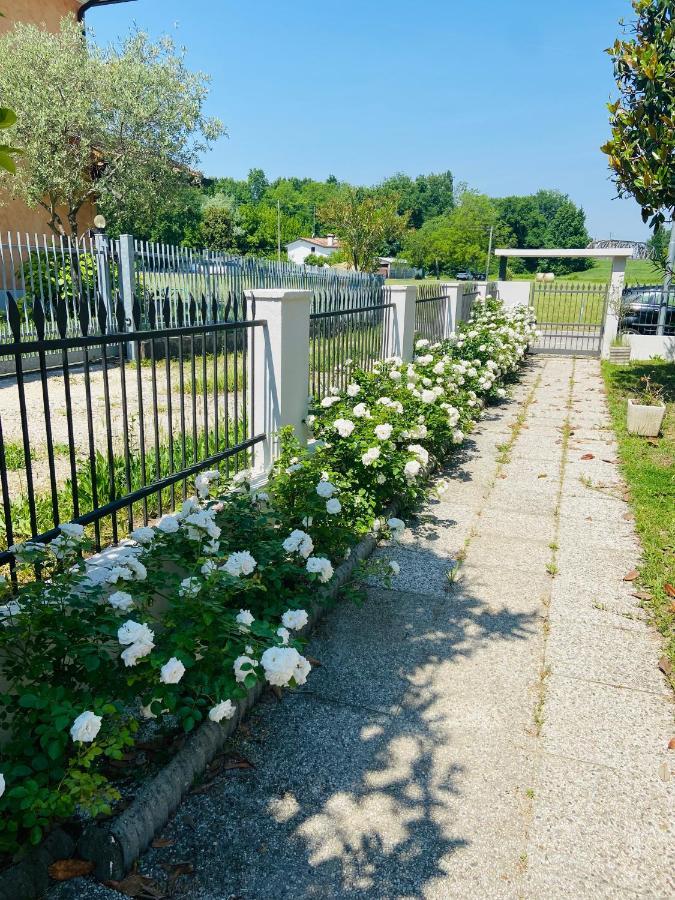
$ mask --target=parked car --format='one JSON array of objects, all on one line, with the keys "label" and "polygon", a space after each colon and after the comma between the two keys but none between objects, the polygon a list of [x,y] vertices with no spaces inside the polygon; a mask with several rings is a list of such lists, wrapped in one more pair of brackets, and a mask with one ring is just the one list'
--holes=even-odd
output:
[{"label": "parked car", "polygon": [[[637,288],[629,288],[624,291],[622,302],[622,312],[620,322],[620,331],[624,333],[647,334],[655,334],[657,325],[662,294],[662,289],[658,286],[645,286]],[[665,333],[670,335],[675,334],[675,292],[670,291],[669,304],[666,312]]]},{"label": "parked car", "polygon": [[457,280],[463,280],[465,281],[474,280],[476,276],[472,272],[470,269],[465,271],[457,272],[456,277]]}]

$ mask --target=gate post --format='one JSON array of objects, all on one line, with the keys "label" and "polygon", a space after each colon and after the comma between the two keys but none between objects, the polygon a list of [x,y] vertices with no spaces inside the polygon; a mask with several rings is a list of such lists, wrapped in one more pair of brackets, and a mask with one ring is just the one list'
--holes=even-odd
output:
[{"label": "gate post", "polygon": [[[135,248],[133,235],[127,234],[121,234],[119,240],[119,281],[125,313],[126,326],[128,331],[134,330],[133,319],[133,305],[135,285]],[[136,352],[134,343],[126,343],[127,360],[134,361]]]},{"label": "gate post", "polygon": [[626,256],[612,256],[612,267],[601,340],[601,358],[609,358],[611,345],[618,332],[621,310],[622,297],[625,277]]}]

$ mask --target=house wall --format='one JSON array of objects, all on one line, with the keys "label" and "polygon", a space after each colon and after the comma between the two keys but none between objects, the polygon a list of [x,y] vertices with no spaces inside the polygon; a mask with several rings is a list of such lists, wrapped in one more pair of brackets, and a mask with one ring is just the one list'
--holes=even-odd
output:
[{"label": "house wall", "polygon": [[[58,30],[62,18],[69,13],[75,15],[81,4],[78,0],[9,0],[5,2],[0,1],[0,7],[5,15],[0,20],[0,34],[9,31],[16,22],[30,23],[45,27],[50,31]],[[47,225],[48,217],[44,210],[37,208],[29,208],[22,201],[12,198],[10,190],[1,190],[0,195],[0,235],[4,235],[8,232],[34,235],[51,234]],[[96,211],[92,204],[85,204],[78,217],[81,232],[93,226],[93,221]],[[11,181],[7,179],[8,186]]]},{"label": "house wall", "polygon": [[62,17],[69,13],[75,14],[81,5],[79,0],[10,0],[2,4],[2,10],[5,14],[5,18],[0,18],[0,34],[10,30],[15,22],[22,22],[43,25],[50,31],[57,31]]},{"label": "house wall", "polygon": [[[303,264],[306,257],[310,255],[311,249],[308,244],[298,244],[297,246],[288,246],[288,257],[290,261],[299,264]],[[315,256],[330,257],[336,251],[321,247],[316,247],[315,252]]]}]

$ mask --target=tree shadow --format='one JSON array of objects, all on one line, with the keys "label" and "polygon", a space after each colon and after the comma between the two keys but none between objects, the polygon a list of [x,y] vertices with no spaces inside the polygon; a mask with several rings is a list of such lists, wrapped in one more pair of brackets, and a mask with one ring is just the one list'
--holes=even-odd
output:
[{"label": "tree shadow", "polygon": [[[499,642],[510,643],[526,640],[536,629],[536,616],[492,607],[462,589],[446,597],[373,589],[365,607],[343,604],[329,613],[306,651],[316,664],[307,685],[278,699],[268,693],[224,754],[248,759],[255,768],[226,770],[205,793],[189,796],[163,834],[177,842],[172,849],[151,849],[141,863],[141,870],[161,878],[167,861],[192,861],[196,873],[176,886],[175,897],[213,898],[416,897],[424,896],[425,889],[446,878],[449,859],[472,844],[460,823],[465,772],[461,747],[467,737],[448,702],[458,664]],[[498,673],[487,674],[485,685],[477,684],[476,708],[486,705],[499,715]]]}]

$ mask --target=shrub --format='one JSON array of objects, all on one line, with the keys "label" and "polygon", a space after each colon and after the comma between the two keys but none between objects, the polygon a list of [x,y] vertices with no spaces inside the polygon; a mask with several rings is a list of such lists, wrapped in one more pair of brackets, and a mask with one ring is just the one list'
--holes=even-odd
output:
[{"label": "shrub", "polygon": [[299,447],[289,432],[283,432],[281,453],[264,491],[252,487],[249,472],[239,473],[217,493],[218,472],[201,473],[194,481],[196,496],[188,499],[177,513],[163,516],[156,526],[135,529],[129,542],[87,561],[88,547],[82,526],[69,524],[49,546],[25,544],[13,549],[26,575],[37,565],[43,580],[23,583],[16,591],[4,585],[4,627],[0,627],[0,646],[8,688],[0,700],[0,723],[10,738],[0,755],[0,850],[13,853],[27,841],[37,843],[53,822],[72,816],[76,810],[94,815],[109,811],[119,795],[111,774],[111,761],[121,760],[143,718],[156,718],[189,732],[206,719],[217,721],[235,714],[234,702],[260,680],[279,687],[303,684],[311,667],[297,635],[319,593],[359,536],[372,527],[396,538],[405,526],[400,519],[376,520],[395,497],[406,507],[421,497],[431,463],[462,442],[486,402],[504,394],[502,383],[517,371],[533,328],[527,309],[506,312],[492,300],[477,305],[472,321],[453,339],[436,345],[419,339],[414,362],[407,364],[396,358],[379,362],[372,373],[354,369],[346,391],[332,390],[307,417],[317,439],[313,451]]}]

